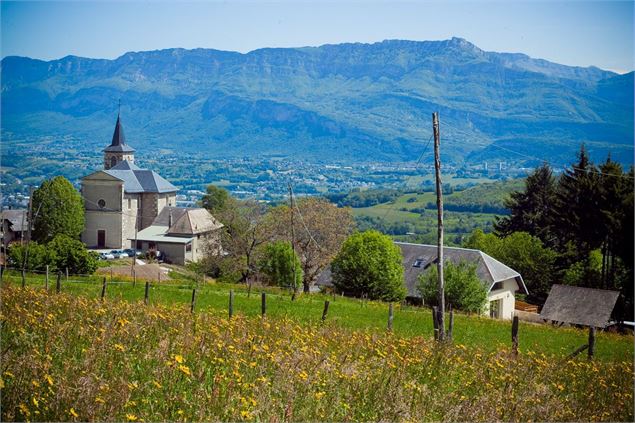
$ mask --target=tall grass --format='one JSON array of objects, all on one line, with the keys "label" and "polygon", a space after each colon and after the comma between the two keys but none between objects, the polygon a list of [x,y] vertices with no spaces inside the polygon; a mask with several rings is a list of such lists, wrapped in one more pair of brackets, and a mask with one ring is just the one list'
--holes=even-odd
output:
[{"label": "tall grass", "polygon": [[530,421],[633,421],[633,385],[632,360],[612,361],[563,360],[526,350],[515,359],[506,347],[490,351],[461,343],[438,345],[425,336],[404,337],[384,331],[351,330],[334,321],[298,323],[294,318],[239,315],[230,320],[222,310],[191,314],[185,306],[156,304],[146,307],[137,301],[101,300],[82,295],[52,294],[30,287],[23,289],[9,283],[2,288],[2,419],[46,421],[213,421],[217,420],[324,421]]},{"label": "tall grass", "polygon": [[[260,291],[267,291],[267,314],[271,317],[285,317],[303,324],[315,324],[320,321],[325,301],[330,301],[327,321],[342,328],[368,330],[382,333],[387,327],[388,307],[386,303],[360,300],[337,296],[329,296],[320,294],[302,295],[295,301],[291,301],[289,293],[279,288],[254,288],[248,297],[248,287],[244,285],[209,283],[197,287],[196,311],[215,311],[222,315],[227,315],[229,290],[235,290],[234,313],[252,317],[259,316],[261,308]],[[519,331],[521,351],[532,351],[558,357],[565,357],[588,341],[588,331],[574,328],[558,328],[521,322]],[[488,352],[494,352],[511,344],[511,323],[471,315],[457,314],[455,318],[454,337],[456,342],[470,346],[476,346]],[[396,305],[395,310],[394,331],[397,335],[409,337],[416,336],[432,337],[433,329],[431,312],[428,308]],[[184,309],[189,309],[192,291],[196,284],[190,280],[173,280],[151,285],[149,296],[151,304],[180,305]],[[620,361],[633,358],[633,337],[601,332],[597,335],[596,358],[600,360]],[[94,298],[100,297],[102,277],[72,278],[72,282],[62,282],[62,292]],[[143,301],[145,285],[139,280],[136,286],[129,282],[108,284],[106,297],[132,302]],[[30,274],[27,280],[29,286],[44,288],[43,278]],[[15,274],[7,274],[5,278],[8,283],[20,284],[20,277]],[[51,278],[50,289],[54,291],[54,282]]]}]

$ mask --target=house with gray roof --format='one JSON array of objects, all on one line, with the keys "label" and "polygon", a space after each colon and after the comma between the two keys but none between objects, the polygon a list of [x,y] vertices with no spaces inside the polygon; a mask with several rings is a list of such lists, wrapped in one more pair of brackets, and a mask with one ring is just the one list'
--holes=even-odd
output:
[{"label": "house with gray roof", "polygon": [[[475,264],[477,274],[488,293],[488,301],[484,313],[494,318],[507,319],[513,318],[515,306],[515,293],[518,291],[529,294],[521,275],[510,267],[479,250],[454,247],[444,247],[444,260],[456,263],[465,262]],[[437,256],[437,245],[431,245],[395,242],[400,248],[403,256],[404,280],[407,290],[407,297],[421,301],[421,296],[417,288],[419,276],[425,273],[438,263]],[[327,269],[318,279],[317,286],[332,286],[330,273]]]},{"label": "house with gray roof", "polygon": [[183,265],[187,262],[194,262],[203,257],[205,253],[212,251],[220,252],[220,229],[224,226],[205,209],[201,208],[185,208],[168,206],[163,208],[151,225],[140,231],[131,240],[136,244],[136,249],[148,253],[155,253],[160,252],[162,259],[167,262]]},{"label": "house with gray roof", "polygon": [[92,173],[81,180],[81,192],[85,205],[85,228],[81,239],[88,247],[105,248],[127,248],[131,246],[130,239],[134,238],[135,233],[149,227],[165,206],[175,206],[177,188],[152,170],[139,168],[134,162],[134,149],[127,145],[120,117],[118,115],[111,143],[104,150],[104,169]]}]

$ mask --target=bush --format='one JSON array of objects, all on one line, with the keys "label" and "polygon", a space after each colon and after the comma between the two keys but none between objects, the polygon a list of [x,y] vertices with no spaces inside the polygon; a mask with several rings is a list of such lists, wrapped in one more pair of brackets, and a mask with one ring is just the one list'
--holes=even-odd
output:
[{"label": "bush", "polygon": [[[29,271],[41,271],[45,270],[47,264],[49,265],[53,264],[55,257],[54,252],[49,250],[45,245],[42,245],[34,241],[31,241],[28,246],[28,252],[27,261],[25,269]],[[14,243],[9,246],[8,251],[8,258],[9,266],[19,269],[22,269],[27,251],[27,244],[22,245],[18,243]]]},{"label": "bush", "polygon": [[357,296],[366,295],[372,299],[380,299],[386,301],[402,301],[406,295],[406,290],[404,284],[402,258],[401,251],[389,237],[373,230],[364,232],[359,232],[352,235],[345,241],[340,252],[334,260],[331,266],[333,283],[338,290]]},{"label": "bush", "polygon": [[[478,277],[476,271],[476,265],[464,262],[456,264],[450,261],[445,261],[444,266],[445,300],[446,304],[451,304],[455,308],[469,312],[481,313],[487,301],[487,290]],[[426,304],[433,305],[438,305],[437,292],[438,274],[437,267],[433,266],[429,271],[424,274],[419,276],[418,288]]]},{"label": "bush", "polygon": [[[267,283],[271,285],[277,285],[283,287],[293,287],[294,289],[301,286],[303,278],[303,272],[301,263],[297,255],[294,251],[290,243],[282,241],[277,241],[266,246],[262,257],[259,264],[260,271],[264,274]],[[295,284],[294,281],[294,265],[295,267]]]},{"label": "bush", "polygon": [[52,241],[47,244],[46,248],[54,254],[54,260],[53,264],[56,269],[61,270],[68,268],[69,273],[76,274],[90,274],[94,273],[97,267],[98,257],[96,253],[87,251],[83,243],[68,236],[64,235],[57,235]]}]

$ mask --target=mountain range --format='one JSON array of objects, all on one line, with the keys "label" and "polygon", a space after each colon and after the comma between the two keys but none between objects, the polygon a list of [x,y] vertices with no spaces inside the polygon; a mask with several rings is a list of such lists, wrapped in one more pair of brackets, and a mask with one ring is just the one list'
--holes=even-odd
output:
[{"label": "mountain range", "polygon": [[52,62],[13,56],[2,58],[2,131],[4,139],[32,139],[36,144],[38,137],[72,137],[100,149],[109,143],[121,100],[121,115],[129,144],[140,150],[151,148],[195,153],[210,157],[279,156],[322,161],[414,161],[428,147],[431,131],[431,112],[439,111],[443,159],[456,163],[489,160],[517,160],[536,163],[543,159],[556,163],[570,163],[583,141],[597,161],[609,154],[623,163],[633,163],[634,124],[633,117],[633,72],[621,75],[594,67],[571,67],[519,54],[487,52],[461,38],[442,41],[389,40],[372,44],[355,43],[296,48],[264,48],[244,54],[210,49],[173,49],[127,53],[113,60],[68,56]]}]

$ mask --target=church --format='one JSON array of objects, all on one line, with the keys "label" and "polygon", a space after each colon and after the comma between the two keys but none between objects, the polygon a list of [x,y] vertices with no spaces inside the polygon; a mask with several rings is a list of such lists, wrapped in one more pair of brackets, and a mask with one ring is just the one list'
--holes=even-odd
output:
[{"label": "church", "polygon": [[104,149],[104,168],[82,178],[81,189],[85,210],[85,228],[81,239],[89,248],[108,249],[134,248],[146,252],[160,252],[165,260],[177,264],[199,260],[209,248],[220,249],[220,229],[223,225],[214,218],[207,210],[201,208],[191,209],[175,207],[177,188],[154,171],[140,168],[134,164],[134,149],[127,144],[119,115],[118,114],[111,144]]}]

